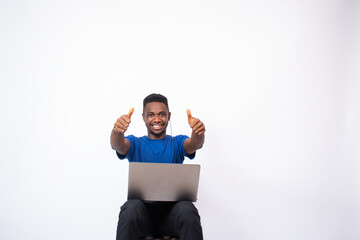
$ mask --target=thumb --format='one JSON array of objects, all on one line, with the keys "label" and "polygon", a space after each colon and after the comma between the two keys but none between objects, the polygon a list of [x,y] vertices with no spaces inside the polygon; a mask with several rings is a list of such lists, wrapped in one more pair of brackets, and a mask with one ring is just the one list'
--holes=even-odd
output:
[{"label": "thumb", "polygon": [[194,119],[191,114],[191,113],[190,109],[187,109],[188,122],[191,123]]},{"label": "thumb", "polygon": [[131,108],[127,116],[128,116],[130,119],[134,111],[134,108]]}]

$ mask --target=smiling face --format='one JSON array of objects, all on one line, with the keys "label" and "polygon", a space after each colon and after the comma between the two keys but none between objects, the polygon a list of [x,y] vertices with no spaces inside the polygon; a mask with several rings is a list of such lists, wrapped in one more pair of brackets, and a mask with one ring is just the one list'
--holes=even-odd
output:
[{"label": "smiling face", "polygon": [[169,111],[167,107],[164,103],[158,102],[150,102],[145,105],[143,114],[143,118],[146,126],[148,130],[148,137],[151,139],[160,139],[165,137],[166,135],[166,130],[171,113]]}]

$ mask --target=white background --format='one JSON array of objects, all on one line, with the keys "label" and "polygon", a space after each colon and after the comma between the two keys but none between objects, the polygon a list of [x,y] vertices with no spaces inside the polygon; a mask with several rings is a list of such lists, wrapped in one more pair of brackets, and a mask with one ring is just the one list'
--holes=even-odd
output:
[{"label": "white background", "polygon": [[230,239],[256,240],[265,239],[333,240],[360,239],[360,17],[360,2],[355,0],[318,1],[229,1],[225,0],[201,1],[78,1],[1,1],[0,6],[0,204],[0,239],[9,240],[93,240],[114,239],[119,208],[126,199],[128,162],[118,160],[110,145],[110,134],[114,121],[131,108],[136,108],[127,134],[146,135],[146,128],[141,118],[143,97],[154,92],[167,95],[172,113],[172,134],[188,134],[192,132],[187,124],[186,109],[190,108],[193,114],[206,124],[206,142],[193,162],[202,165],[198,207],[201,214],[205,240]]}]

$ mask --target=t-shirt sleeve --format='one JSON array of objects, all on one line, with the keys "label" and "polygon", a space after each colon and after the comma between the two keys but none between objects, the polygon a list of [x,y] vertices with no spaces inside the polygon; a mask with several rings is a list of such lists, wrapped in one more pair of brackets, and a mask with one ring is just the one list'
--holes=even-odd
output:
[{"label": "t-shirt sleeve", "polygon": [[124,160],[126,156],[127,155],[122,155],[116,151],[117,156],[119,159]]}]

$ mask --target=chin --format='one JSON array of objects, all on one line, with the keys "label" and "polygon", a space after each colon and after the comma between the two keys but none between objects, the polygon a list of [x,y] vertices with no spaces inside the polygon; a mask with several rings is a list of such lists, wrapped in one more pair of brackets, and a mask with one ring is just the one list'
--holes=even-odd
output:
[{"label": "chin", "polygon": [[158,137],[161,137],[162,135],[166,136],[166,132],[165,131],[159,132],[155,132],[151,131],[151,135]]}]

